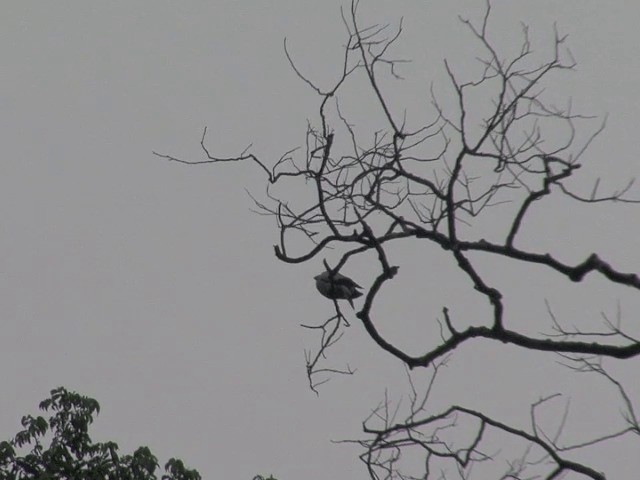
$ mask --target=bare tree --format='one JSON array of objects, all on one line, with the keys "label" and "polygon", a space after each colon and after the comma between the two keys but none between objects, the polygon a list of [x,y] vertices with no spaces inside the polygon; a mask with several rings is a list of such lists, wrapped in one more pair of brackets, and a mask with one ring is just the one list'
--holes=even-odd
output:
[{"label": "bare tree", "polygon": [[[365,438],[357,441],[366,450],[362,457],[372,478],[472,478],[475,466],[496,460],[498,454],[489,450],[498,443],[522,445],[522,451],[497,478],[560,478],[570,471],[595,480],[606,477],[587,464],[571,460],[571,452],[623,435],[640,434],[634,403],[621,384],[603,366],[603,358],[630,359],[640,354],[640,341],[623,330],[620,323],[604,317],[603,330],[595,332],[562,326],[549,307],[550,334],[533,336],[510,327],[505,314],[503,293],[492,285],[473,259],[476,253],[544,267],[571,282],[579,282],[588,274],[599,275],[616,285],[640,290],[640,276],[617,269],[595,252],[576,264],[568,264],[554,254],[529,250],[519,245],[520,233],[534,203],[561,195],[583,203],[612,202],[638,202],[628,197],[632,182],[617,191],[600,195],[598,181],[587,196],[574,192],[567,181],[577,175],[585,151],[606,125],[604,120],[574,113],[570,102],[559,108],[546,97],[556,75],[574,69],[575,63],[564,36],[553,27],[551,49],[541,56],[533,50],[528,27],[523,24],[519,51],[511,56],[503,54],[490,36],[491,4],[487,2],[483,18],[476,22],[461,18],[481,50],[476,77],[462,79],[448,61],[443,63],[455,101],[452,107],[431,89],[432,121],[416,126],[394,113],[383,86],[401,78],[398,69],[407,60],[390,54],[403,31],[401,26],[359,24],[358,1],[354,1],[342,16],[347,36],[338,80],[325,89],[306,76],[293,60],[285,40],[284,50],[294,72],[317,94],[319,105],[315,122],[309,122],[303,147],[289,150],[272,164],[247,150],[234,157],[216,157],[206,144],[206,128],[201,139],[205,160],[186,160],[158,153],[166,159],[191,165],[227,162],[252,162],[267,175],[266,200],[253,199],[259,212],[276,217],[280,239],[274,247],[276,258],[291,264],[314,261],[334,246],[342,254],[333,266],[323,259],[324,268],[333,275],[344,269],[354,258],[374,253],[380,272],[370,281],[357,317],[373,342],[406,365],[408,371],[421,367],[433,371],[427,390],[420,394],[409,374],[410,400],[406,416],[386,397],[364,424]],[[556,352],[574,371],[599,375],[616,388],[622,401],[626,428],[567,446],[560,440],[565,420],[560,420],[555,431],[544,431],[537,420],[537,411],[558,400],[556,394],[532,401],[529,427],[513,427],[482,412],[456,404],[441,412],[429,413],[428,399],[438,373],[457,347],[479,339],[488,339],[534,351]],[[482,294],[492,309],[487,323],[459,329],[449,307],[442,307],[441,339],[418,354],[411,354],[389,341],[375,326],[375,300],[399,270],[388,258],[389,245],[406,241],[431,242],[448,252],[476,291]],[[311,389],[315,389],[333,373],[353,374],[353,369],[324,366],[330,348],[350,325],[335,299],[334,314],[318,325],[304,325],[321,333],[316,351],[307,353],[307,370]],[[342,93],[348,82],[358,82],[372,92],[386,121],[386,129],[362,139],[339,106]],[[313,191],[308,201],[272,194],[272,185],[305,184]],[[499,212],[503,228],[494,230],[492,239],[478,238],[477,230],[488,213]],[[403,471],[402,460],[409,450],[422,452],[422,472],[411,475]],[[309,246],[302,252],[293,252],[289,244],[299,245],[301,236]],[[477,96],[490,100],[490,108],[478,108]],[[454,465],[456,471],[442,469],[445,464]],[[552,130],[556,140],[548,141]]]}]

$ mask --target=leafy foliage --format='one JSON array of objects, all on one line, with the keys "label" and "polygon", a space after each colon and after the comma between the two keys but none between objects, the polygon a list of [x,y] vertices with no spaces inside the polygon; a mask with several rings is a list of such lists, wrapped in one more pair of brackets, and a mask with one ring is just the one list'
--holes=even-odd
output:
[{"label": "leafy foliage", "polygon": [[[0,442],[0,478],[8,480],[36,479],[41,480],[67,479],[88,480],[108,479],[129,480],[157,480],[158,461],[148,447],[141,446],[131,454],[120,456],[116,442],[93,442],[89,434],[89,427],[100,410],[99,404],[96,400],[60,387],[51,391],[51,396],[40,403],[39,408],[50,415],[47,420],[42,416],[35,417],[28,415],[23,417],[21,423],[24,429],[17,433],[12,440]],[[180,459],[171,458],[165,465],[165,474],[161,475],[161,480],[201,480],[198,471],[187,468]]]}]

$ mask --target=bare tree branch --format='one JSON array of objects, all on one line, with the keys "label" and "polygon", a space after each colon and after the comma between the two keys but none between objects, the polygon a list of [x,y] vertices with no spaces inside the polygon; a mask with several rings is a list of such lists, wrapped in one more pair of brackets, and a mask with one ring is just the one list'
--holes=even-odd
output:
[{"label": "bare tree branch", "polygon": [[[293,71],[319,100],[315,120],[309,121],[301,148],[292,148],[271,162],[250,153],[250,146],[235,157],[214,155],[205,142],[206,128],[201,139],[203,160],[187,160],[154,152],[159,158],[190,165],[249,161],[266,175],[266,200],[251,194],[256,212],[274,217],[280,235],[273,249],[278,260],[295,265],[323,258],[325,269],[334,273],[350,266],[355,258],[373,258],[380,270],[368,283],[356,317],[372,341],[380,348],[403,362],[409,370],[419,367],[435,369],[428,393],[437,373],[459,346],[478,339],[488,339],[529,350],[560,354],[577,373],[595,373],[616,387],[623,403],[624,429],[565,447],[559,441],[568,413],[553,433],[546,433],[537,422],[535,412],[557,396],[545,396],[530,406],[531,430],[516,428],[474,409],[455,405],[437,414],[423,417],[429,393],[420,399],[412,382],[410,413],[397,424],[387,397],[370,415],[384,424],[378,429],[365,423],[365,432],[374,438],[359,443],[367,448],[363,457],[371,478],[412,478],[398,471],[404,450],[416,447],[424,453],[425,471],[421,478],[446,478],[436,465],[440,461],[454,461],[460,478],[470,478],[473,465],[492,460],[494,454],[481,450],[488,431],[497,431],[528,444],[523,453],[510,464],[501,478],[525,478],[525,471],[549,466],[538,478],[557,479],[570,471],[592,479],[605,479],[601,472],[565,457],[570,450],[589,447],[625,434],[640,432],[633,400],[621,383],[600,366],[603,358],[629,359],[640,355],[640,340],[603,315],[606,329],[602,331],[563,327],[547,304],[553,334],[534,336],[516,331],[505,314],[505,295],[476,260],[480,257],[502,258],[528,266],[540,266],[570,282],[580,282],[592,272],[614,286],[640,290],[640,275],[609,263],[602,253],[592,253],[576,264],[569,264],[554,252],[531,251],[519,246],[533,208],[547,208],[558,197],[588,204],[603,202],[640,203],[632,194],[633,180],[611,193],[599,194],[600,178],[584,196],[574,182],[581,171],[583,157],[607,123],[573,111],[571,100],[559,108],[546,93],[557,77],[573,70],[576,64],[563,36],[554,25],[547,52],[534,52],[529,26],[521,24],[520,43],[514,54],[505,55],[491,37],[492,7],[488,0],[480,22],[459,18],[481,50],[475,75],[463,78],[450,60],[443,62],[453,103],[439,97],[431,86],[431,121],[413,126],[388,99],[389,85],[402,81],[400,67],[408,61],[391,55],[403,33],[403,24],[361,26],[357,0],[353,0],[349,9],[341,12],[347,38],[335,81],[328,87],[321,87],[294,61],[285,38],[283,51]],[[456,329],[462,322],[443,307],[440,336],[429,339],[420,354],[411,354],[389,340],[376,325],[378,296],[396,277],[402,262],[394,254],[401,241],[428,244],[445,249],[452,263],[466,275],[469,292],[480,292],[492,311],[484,323]],[[333,374],[352,374],[354,369],[324,367],[330,348],[340,341],[350,323],[335,299],[327,319],[303,326],[320,336],[316,350],[304,352],[310,388],[314,391]],[[363,136],[342,102],[352,84],[373,94],[384,128]],[[455,430],[463,420],[475,422],[470,439],[463,448],[444,441],[443,432]],[[501,215],[500,226],[489,241],[477,233],[488,212]],[[476,108],[475,96],[490,101],[487,112]],[[293,184],[297,193],[288,198],[285,192]],[[323,256],[332,254],[333,269]],[[268,187],[278,184],[278,196]]]}]

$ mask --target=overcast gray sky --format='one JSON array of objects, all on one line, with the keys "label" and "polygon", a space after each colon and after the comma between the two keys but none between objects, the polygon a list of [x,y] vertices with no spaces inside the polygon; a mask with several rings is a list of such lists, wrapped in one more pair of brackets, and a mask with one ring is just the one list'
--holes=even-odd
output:
[{"label": "overcast gray sky", "polygon": [[[247,479],[258,473],[272,473],[280,479],[366,478],[354,449],[328,440],[360,437],[360,422],[381,399],[385,388],[402,386],[405,376],[399,363],[376,348],[355,322],[332,359],[358,368],[356,377],[332,379],[317,398],[306,386],[303,349],[313,347],[315,338],[298,324],[318,323],[331,314],[331,304],[315,292],[312,277],[322,268],[319,261],[291,267],[276,261],[271,247],[278,239],[273,219],[252,215],[245,187],[260,195],[265,178],[250,165],[184,166],[153,157],[153,150],[197,160],[202,127],[209,126],[209,147],[222,155],[238,154],[249,144],[268,161],[304,141],[307,119],[316,115],[316,97],[289,69],[281,46],[284,37],[303,71],[321,83],[336,78],[344,36],[338,1],[276,0],[265,2],[212,1],[56,2],[4,1],[0,18],[0,142],[2,149],[0,184],[0,300],[3,326],[0,345],[3,385],[0,431],[5,438],[18,431],[20,415],[31,413],[52,388],[62,385],[98,399],[103,409],[94,428],[98,439],[114,439],[125,451],[146,444],[164,461],[175,455],[207,477]],[[615,189],[640,173],[636,147],[640,117],[639,4],[627,0],[495,1],[494,38],[508,38],[524,20],[541,50],[548,46],[554,20],[566,34],[579,68],[558,81],[558,99],[571,96],[577,111],[609,117],[607,129],[585,157],[582,192],[599,176],[606,176],[601,187]],[[546,394],[568,390],[577,419],[568,425],[570,437],[618,418],[609,386],[558,370],[553,355],[525,354],[501,346],[480,344],[460,350],[452,361],[433,403],[435,407],[485,398],[481,405],[505,420],[527,419],[529,403]],[[406,36],[397,51],[416,62],[405,67],[406,84],[393,96],[417,118],[428,108],[430,81],[445,92],[442,58],[449,57],[460,74],[471,71],[474,48],[457,22],[458,13],[476,19],[483,1],[361,1],[363,23],[404,21]],[[444,252],[428,245],[393,252],[403,268],[380,308],[380,328],[408,348],[418,348],[439,332],[435,319],[445,304],[461,315],[474,311],[479,301]],[[575,262],[594,250],[623,271],[640,272],[638,206],[608,205],[586,209],[564,202],[535,210],[525,232],[528,245]],[[601,311],[613,312],[619,300],[629,333],[638,335],[638,296],[590,277],[578,285],[569,285],[536,269],[525,272],[501,263],[503,285],[513,302],[510,321],[534,333],[548,328],[543,298],[548,298],[567,322],[596,325]],[[637,445],[625,440],[605,450],[594,463],[617,479],[633,479],[640,467]],[[640,402],[637,359],[611,366]],[[364,128],[383,125],[369,95],[354,91],[353,113],[372,112]],[[359,283],[369,283],[370,268],[351,272]]]}]

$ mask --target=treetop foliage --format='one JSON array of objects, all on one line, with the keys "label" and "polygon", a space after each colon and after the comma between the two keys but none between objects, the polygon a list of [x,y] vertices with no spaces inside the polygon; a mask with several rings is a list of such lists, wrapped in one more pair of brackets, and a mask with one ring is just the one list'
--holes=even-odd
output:
[{"label": "treetop foliage", "polygon": [[42,480],[67,479],[82,480],[171,480],[201,480],[200,474],[195,470],[187,468],[181,460],[172,458],[164,465],[165,473],[158,477],[158,461],[149,448],[144,446],[137,448],[132,454],[118,455],[118,446],[114,441],[94,442],[89,433],[89,427],[100,411],[100,404],[94,399],[60,387],[51,391],[50,397],[42,401],[39,406],[40,410],[49,414],[48,418],[29,415],[23,416],[21,422],[23,429],[10,440],[0,442],[0,479],[5,480],[37,479]]}]

